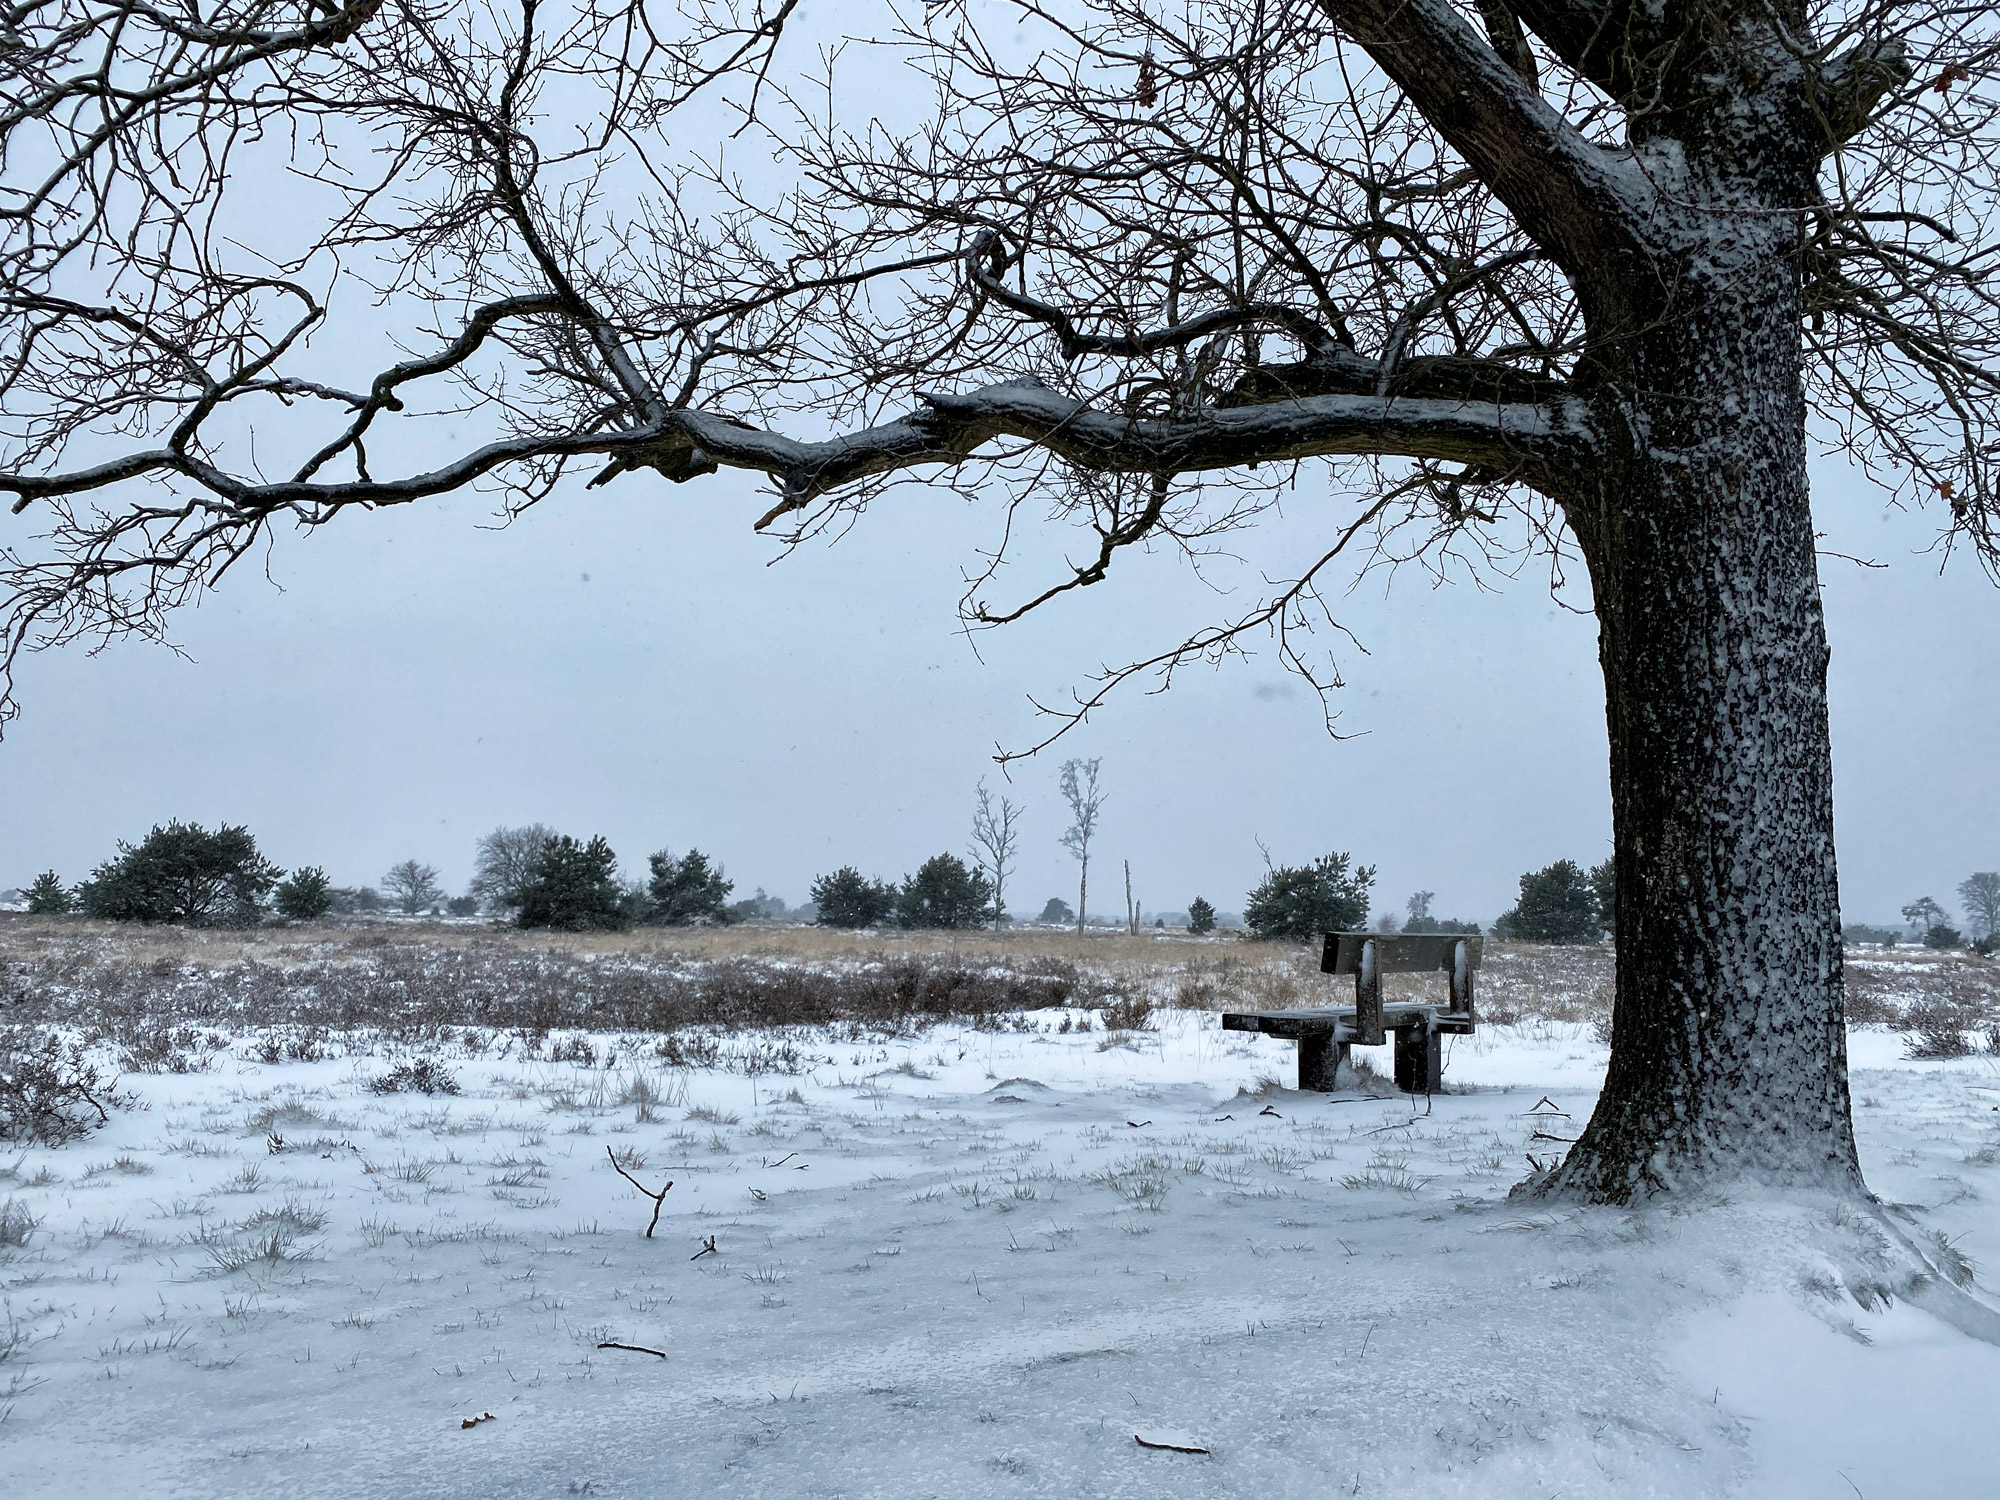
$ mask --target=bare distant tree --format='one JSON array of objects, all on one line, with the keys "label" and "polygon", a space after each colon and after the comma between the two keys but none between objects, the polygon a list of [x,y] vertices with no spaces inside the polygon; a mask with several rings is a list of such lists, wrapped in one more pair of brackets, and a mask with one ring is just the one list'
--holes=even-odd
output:
[{"label": "bare distant tree", "polygon": [[411,859],[395,865],[382,878],[382,887],[406,914],[414,914],[440,903],[445,899],[445,893],[439,882],[439,873],[436,868]]},{"label": "bare distant tree", "polygon": [[1975,872],[1958,886],[1957,892],[1976,938],[1990,940],[2000,934],[2000,872]]},{"label": "bare distant tree", "polygon": [[539,823],[519,827],[499,827],[478,840],[474,873],[467,892],[498,912],[519,909],[536,864],[555,831]]},{"label": "bare distant tree", "polygon": [[1072,823],[1060,837],[1060,842],[1080,864],[1079,899],[1077,906],[1077,931],[1083,933],[1087,918],[1087,888],[1090,848],[1105,795],[1099,788],[1098,779],[1101,757],[1066,760],[1061,767],[1059,790],[1071,813]]},{"label": "bare distant tree", "polygon": [[1004,886],[1012,870],[1018,847],[1022,809],[1003,794],[996,805],[983,779],[977,787],[971,850],[977,864],[993,886],[993,925],[997,931],[1005,919]]},{"label": "bare distant tree", "polygon": [[[1614,1201],[1739,1177],[1859,1193],[1847,1082],[1821,605],[1806,440],[1820,434],[1906,503],[1938,506],[1942,545],[1999,565],[2000,31],[1993,3],[1917,7],[1900,0],[1081,0],[840,10],[841,26],[899,51],[923,87],[810,89],[774,49],[797,0],[685,0],[678,23],[631,0],[220,0],[202,7],[58,0],[7,13],[0,104],[0,481],[40,523],[0,561],[0,649],[144,634],[287,522],[306,528],[483,484],[512,512],[554,496],[577,464],[601,482],[685,481],[729,465],[772,476],[764,525],[794,541],[839,530],[912,469],[1000,502],[1003,539],[1043,512],[1080,528],[1082,554],[1018,601],[993,601],[1007,549],[996,547],[964,602],[972,625],[999,624],[1083,589],[1147,550],[1203,557],[1282,500],[1322,507],[1326,540],[1240,612],[1102,679],[1056,721],[1074,723],[1120,681],[1246,650],[1260,636],[1316,683],[1338,682],[1310,630],[1340,631],[1319,590],[1345,566],[1516,567],[1530,551],[1589,577],[1608,703],[1617,929],[1614,1048],[1591,1123],[1541,1190]],[[761,124],[779,165],[768,194],[736,166]]]}]

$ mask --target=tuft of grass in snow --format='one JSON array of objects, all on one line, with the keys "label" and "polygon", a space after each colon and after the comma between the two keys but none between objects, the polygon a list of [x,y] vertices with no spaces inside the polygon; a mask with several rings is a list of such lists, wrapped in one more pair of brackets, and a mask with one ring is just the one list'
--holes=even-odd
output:
[{"label": "tuft of grass in snow", "polygon": [[10,1198],[0,1205],[0,1248],[24,1248],[41,1221],[27,1207]]}]

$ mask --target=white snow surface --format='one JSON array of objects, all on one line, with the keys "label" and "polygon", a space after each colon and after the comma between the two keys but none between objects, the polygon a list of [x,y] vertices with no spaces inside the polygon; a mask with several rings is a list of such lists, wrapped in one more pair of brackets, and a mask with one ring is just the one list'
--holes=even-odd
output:
[{"label": "white snow surface", "polygon": [[[1854,1233],[1841,1206],[1744,1197],[1626,1212],[1509,1201],[1508,1188],[1587,1117],[1605,1055],[1577,1026],[1492,1027],[1453,1046],[1446,1093],[1431,1100],[1294,1093],[1290,1045],[1217,1029],[1214,1015],[1162,1011],[1128,1042],[1040,1012],[1018,1033],[952,1026],[868,1044],[791,1032],[812,1065],[796,1077],[667,1070],[638,1038],[595,1038],[610,1068],[450,1051],[460,1096],[371,1094],[390,1058],[263,1065],[240,1042],[205,1073],[127,1078],[143,1102],[86,1142],[1,1159],[0,1196],[41,1221],[25,1246],[0,1251],[0,1492],[8,1496],[1500,1496],[1902,1496],[1991,1493],[2000,1467],[2000,1353],[1901,1303],[1869,1313],[1842,1289]],[[1855,1112],[1871,1186],[1976,1259],[2000,1240],[2000,1067],[1904,1062],[1897,1037],[1855,1034]],[[610,1146],[648,1188],[673,1179],[655,1237],[642,1236],[652,1205],[612,1168]],[[1141,1447],[1134,1435],[1165,1432],[1207,1455]],[[673,1103],[622,1105],[636,1078]]]}]

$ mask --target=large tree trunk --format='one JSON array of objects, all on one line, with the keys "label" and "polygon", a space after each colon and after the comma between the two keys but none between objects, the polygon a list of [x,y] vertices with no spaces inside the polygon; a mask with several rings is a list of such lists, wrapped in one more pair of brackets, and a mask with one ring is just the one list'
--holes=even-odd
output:
[{"label": "large tree trunk", "polygon": [[1806,471],[1797,272],[1780,229],[1734,265],[1683,279],[1600,374],[1598,417],[1628,456],[1567,507],[1593,577],[1606,688],[1615,837],[1617,974],[1611,1063],[1597,1108],[1582,1137],[1543,1189],[1613,1202],[1740,1176],[1845,1191],[1861,1184],[1849,1111],[1825,677],[1827,662]]}]

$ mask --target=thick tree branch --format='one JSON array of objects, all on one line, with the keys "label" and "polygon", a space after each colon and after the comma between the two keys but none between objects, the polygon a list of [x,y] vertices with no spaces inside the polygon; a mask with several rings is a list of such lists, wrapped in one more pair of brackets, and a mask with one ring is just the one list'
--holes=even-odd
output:
[{"label": "thick tree branch", "polygon": [[1536,403],[1326,394],[1209,411],[1187,419],[1146,419],[1104,412],[1031,380],[985,386],[963,394],[926,394],[924,408],[899,420],[821,442],[802,442],[709,412],[677,410],[640,429],[506,439],[486,445],[441,468],[397,480],[334,483],[245,481],[185,452],[159,448],[65,475],[0,474],[0,490],[29,499],[77,494],[146,475],[179,474],[206,489],[246,521],[288,508],[316,520],[345,507],[400,504],[451,491],[509,464],[592,454],[613,456],[627,467],[650,466],[677,482],[727,466],[763,472],[782,483],[785,499],[757,523],[760,528],[826,494],[869,478],[922,466],[964,463],[990,442],[1009,437],[1028,441],[1079,467],[1101,473],[1173,475],[1336,455],[1377,455],[1454,461],[1522,472],[1525,478],[1551,483],[1589,463],[1591,443],[1581,404],[1563,396]]},{"label": "thick tree branch", "polygon": [[1629,0],[1506,0],[1509,7],[1565,64],[1613,97],[1623,100],[1634,83],[1627,30],[1632,11]]},{"label": "thick tree branch", "polygon": [[1869,125],[1882,99],[1907,84],[1914,75],[1905,44],[1898,38],[1858,46],[1826,63],[1814,80],[1814,102],[1826,132],[1828,150],[1837,149]]},{"label": "thick tree branch", "polygon": [[1611,152],[1592,143],[1526,83],[1444,0],[1322,0],[1322,8],[1341,30],[1359,44],[1516,216],[1523,230],[1572,276],[1590,280],[1612,294],[1649,259],[1647,224],[1650,193],[1644,178]]}]

